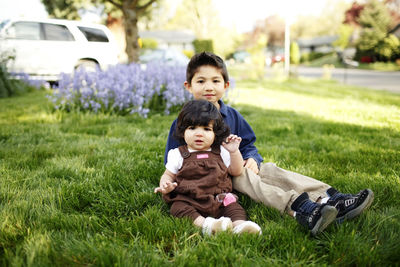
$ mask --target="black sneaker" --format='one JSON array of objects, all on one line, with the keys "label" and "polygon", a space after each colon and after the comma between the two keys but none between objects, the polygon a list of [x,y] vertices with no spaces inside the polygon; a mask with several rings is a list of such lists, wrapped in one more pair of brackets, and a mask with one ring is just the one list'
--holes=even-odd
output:
[{"label": "black sneaker", "polygon": [[314,236],[319,233],[323,231],[328,225],[334,221],[339,211],[334,207],[327,204],[321,204],[314,202],[310,200],[308,194],[305,192],[298,196],[291,206],[291,209],[296,212],[295,216],[297,221],[302,225],[306,227]]},{"label": "black sneaker", "polygon": [[327,193],[330,198],[327,202],[328,205],[331,205],[336,207],[338,211],[338,216],[337,214],[336,221],[340,223],[347,219],[351,219],[359,215],[372,204],[374,198],[374,194],[371,189],[367,189],[361,190],[357,195],[351,194],[343,194],[339,192],[333,188],[328,188]]}]

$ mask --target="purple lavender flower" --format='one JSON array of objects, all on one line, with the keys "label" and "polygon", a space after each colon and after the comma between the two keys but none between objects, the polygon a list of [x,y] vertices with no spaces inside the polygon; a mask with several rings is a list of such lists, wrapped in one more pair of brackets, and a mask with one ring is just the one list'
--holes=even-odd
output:
[{"label": "purple lavender flower", "polygon": [[99,70],[95,72],[87,72],[83,69],[77,70],[73,75],[61,74],[59,82],[50,98],[55,108],[68,110],[73,109],[87,110],[97,112],[101,110],[123,114],[131,114],[136,113],[142,116],[146,116],[150,111],[148,105],[151,99],[156,96],[162,97],[166,107],[164,113],[168,113],[171,107],[182,104],[189,99],[189,96],[182,86],[185,79],[185,67],[174,67],[155,64],[149,64],[146,69],[142,69],[139,64],[132,63],[128,65],[117,65],[112,67],[105,71]]},{"label": "purple lavender flower", "polygon": [[191,94],[184,89],[185,74],[186,68],[183,66],[170,66],[154,63],[149,63],[144,70],[139,64],[134,63],[127,65],[119,64],[111,67],[105,71],[99,70],[95,72],[87,72],[83,69],[77,70],[73,75],[61,74],[60,79],[57,86],[49,97],[56,109],[67,110],[75,109],[96,112],[102,111],[107,112],[114,112],[120,114],[138,114],[145,117],[153,110],[159,110],[158,103],[160,102],[152,101],[156,98],[161,98],[164,113],[168,114],[172,108],[183,104],[191,98]]}]

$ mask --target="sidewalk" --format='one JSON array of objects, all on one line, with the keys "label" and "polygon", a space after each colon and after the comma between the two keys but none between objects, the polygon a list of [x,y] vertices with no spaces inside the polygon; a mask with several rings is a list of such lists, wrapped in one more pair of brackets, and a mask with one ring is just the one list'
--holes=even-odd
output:
[{"label": "sidewalk", "polygon": [[[366,70],[352,69],[345,69],[335,68],[330,70],[331,72],[331,78],[338,81],[340,83],[365,87],[377,90],[383,90],[392,92],[400,94],[400,71],[394,72],[387,72]],[[300,66],[297,69],[297,71],[299,76],[310,78],[316,78],[321,79],[324,75],[324,68],[316,68]],[[272,70],[268,68],[267,72],[267,76],[272,75]]]}]

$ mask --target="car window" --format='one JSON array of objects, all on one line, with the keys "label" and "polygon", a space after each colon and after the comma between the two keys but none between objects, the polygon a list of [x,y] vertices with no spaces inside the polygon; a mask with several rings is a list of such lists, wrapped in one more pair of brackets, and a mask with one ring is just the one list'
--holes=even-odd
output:
[{"label": "car window", "polygon": [[45,40],[60,41],[74,41],[75,39],[66,26],[62,25],[46,23],[42,24],[44,32]]},{"label": "car window", "polygon": [[7,29],[7,36],[10,38],[18,39],[33,40],[40,40],[41,38],[40,28],[40,24],[36,22],[16,22]]},{"label": "car window", "polygon": [[2,20],[0,23],[0,30],[10,21],[8,20]]},{"label": "car window", "polygon": [[92,28],[88,27],[78,26],[79,30],[85,35],[86,39],[90,42],[109,42],[109,41],[105,33],[100,29]]}]

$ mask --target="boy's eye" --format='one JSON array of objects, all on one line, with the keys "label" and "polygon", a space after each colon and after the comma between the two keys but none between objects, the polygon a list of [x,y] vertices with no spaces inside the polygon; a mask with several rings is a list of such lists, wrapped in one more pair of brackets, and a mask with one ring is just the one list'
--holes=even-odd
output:
[{"label": "boy's eye", "polygon": [[203,128],[207,131],[213,131],[213,129],[209,127],[208,127]]},{"label": "boy's eye", "polygon": [[193,130],[195,129],[195,126],[190,126],[186,129]]}]

